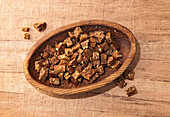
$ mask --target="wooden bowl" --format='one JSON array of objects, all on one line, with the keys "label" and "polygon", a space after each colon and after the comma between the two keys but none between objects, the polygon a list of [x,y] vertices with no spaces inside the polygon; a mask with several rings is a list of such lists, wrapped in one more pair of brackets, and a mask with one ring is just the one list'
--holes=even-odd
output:
[{"label": "wooden bowl", "polygon": [[[82,21],[64,26],[59,28],[44,36],[40,39],[32,46],[27,55],[25,59],[24,65],[25,73],[26,78],[30,84],[34,86],[35,88],[44,93],[50,95],[71,95],[73,94],[87,92],[101,87],[109,83],[114,80],[118,77],[124,72],[131,62],[134,56],[136,51],[135,38],[131,32],[125,27],[119,24],[106,21],[92,20],[88,20],[86,21]],[[84,32],[94,31],[99,30],[107,31],[111,31],[111,33],[114,33],[115,37],[114,37],[117,44],[119,45],[121,53],[123,54],[123,58],[121,60],[123,63],[121,67],[116,71],[110,68],[105,69],[105,74],[99,78],[96,82],[91,84],[89,83],[84,82],[77,86],[75,86],[70,83],[70,84],[65,81],[61,82],[61,86],[54,86],[47,82],[43,84],[37,80],[39,74],[35,71],[34,66],[35,58],[40,55],[40,54],[46,46],[48,44],[54,46],[55,42],[57,41],[59,42],[64,40],[68,36],[67,32],[69,31],[73,31],[73,29],[78,26],[80,26]]]}]

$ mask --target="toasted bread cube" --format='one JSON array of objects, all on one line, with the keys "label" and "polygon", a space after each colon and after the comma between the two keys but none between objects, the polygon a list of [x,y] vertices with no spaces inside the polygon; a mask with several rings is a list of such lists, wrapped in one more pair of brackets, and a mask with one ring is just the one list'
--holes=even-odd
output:
[{"label": "toasted bread cube", "polygon": [[92,37],[94,36],[94,32],[89,32],[89,36]]},{"label": "toasted bread cube", "polygon": [[74,56],[71,56],[71,60],[76,59],[79,54],[80,53],[76,52],[72,55]]},{"label": "toasted bread cube", "polygon": [[69,34],[70,38],[74,38],[75,37],[73,32],[68,31],[68,36]]},{"label": "toasted bread cube", "polygon": [[70,37],[69,37],[63,41],[66,43],[67,47],[69,47],[73,45],[73,43]]},{"label": "toasted bread cube", "polygon": [[42,32],[46,29],[47,25],[46,22],[38,22],[33,25],[36,30],[40,32]]},{"label": "toasted bread cube", "polygon": [[64,54],[60,55],[58,57],[59,60],[69,60],[71,59]]},{"label": "toasted bread cube", "polygon": [[88,34],[81,34],[80,37],[80,42],[84,41],[88,38]]},{"label": "toasted bread cube", "polygon": [[48,52],[44,51],[41,55],[42,55],[42,57],[46,59],[47,58],[48,58],[50,54]]},{"label": "toasted bread cube", "polygon": [[73,55],[73,50],[70,48],[65,48],[65,53],[68,57],[69,56]]},{"label": "toasted bread cube", "polygon": [[65,60],[64,59],[60,60],[59,66],[60,65],[67,65],[69,62],[69,60]]},{"label": "toasted bread cube", "polygon": [[95,31],[94,33],[94,37],[100,38],[104,38],[105,36],[104,34],[103,36],[104,32],[105,31]]},{"label": "toasted bread cube", "polygon": [[71,60],[68,64],[68,66],[77,67],[77,63],[76,59]]},{"label": "toasted bread cube", "polygon": [[80,63],[83,59],[82,55],[79,55],[77,59],[77,62]]},{"label": "toasted bread cube", "polygon": [[103,40],[105,36],[103,31],[95,31],[94,33],[94,37],[97,37],[97,43],[101,43]]},{"label": "toasted bread cube", "polygon": [[25,32],[29,32],[30,28],[28,27],[21,27],[21,31]]},{"label": "toasted bread cube", "polygon": [[101,64],[103,65],[107,64],[107,55],[104,53],[102,53],[101,56]]},{"label": "toasted bread cube", "polygon": [[55,45],[56,51],[60,53],[64,50],[65,46],[64,42],[59,42],[61,43],[56,43]]},{"label": "toasted bread cube", "polygon": [[70,81],[73,85],[77,86],[79,83],[77,79],[75,81],[75,79],[71,77],[70,80]]},{"label": "toasted bread cube", "polygon": [[93,66],[99,66],[100,64],[100,60],[93,60],[92,63]]},{"label": "toasted bread cube", "polygon": [[113,50],[112,49],[110,46],[109,48],[106,52],[107,55],[112,55]]},{"label": "toasted bread cube", "polygon": [[88,59],[84,57],[80,63],[82,66],[82,67],[86,67],[88,65],[89,59]]},{"label": "toasted bread cube", "polygon": [[81,77],[76,80],[80,83],[82,83],[83,79],[82,77]]},{"label": "toasted bread cube", "polygon": [[72,77],[71,76],[67,71],[64,75],[64,77],[67,81],[68,80]]},{"label": "toasted bread cube", "polygon": [[44,62],[43,58],[42,60],[36,61],[35,62],[35,69],[37,72],[41,72],[40,71],[42,67],[42,63]]},{"label": "toasted bread cube", "polygon": [[51,78],[53,77],[49,78],[50,83],[56,85],[60,85],[60,79],[58,78]]},{"label": "toasted bread cube", "polygon": [[99,66],[100,64],[100,56],[99,52],[93,52],[92,61],[93,66]]},{"label": "toasted bread cube", "polygon": [[89,49],[85,49],[82,55],[88,59],[91,57],[92,53]]},{"label": "toasted bread cube", "polygon": [[95,52],[96,51],[100,53],[102,52],[102,47],[99,45],[98,44],[95,48]]},{"label": "toasted bread cube", "polygon": [[47,68],[43,67],[43,69],[42,67],[40,71],[39,78],[38,78],[41,82],[45,82],[48,75],[49,70]]},{"label": "toasted bread cube", "polygon": [[76,70],[72,75],[72,76],[76,81],[81,75],[81,73],[80,72]]},{"label": "toasted bread cube", "polygon": [[73,51],[74,51],[80,48],[82,46],[78,43],[72,47]]},{"label": "toasted bread cube", "polygon": [[58,73],[58,77],[62,79],[63,77],[64,79],[64,73]]},{"label": "toasted bread cube", "polygon": [[81,42],[81,47],[82,45],[83,50],[87,48],[88,48],[89,42],[89,40],[85,40],[87,41]]},{"label": "toasted bread cube", "polygon": [[108,32],[106,34],[106,39],[107,39],[111,38],[111,34],[112,33]]},{"label": "toasted bread cube", "polygon": [[57,77],[58,73],[53,70],[49,70],[49,76],[52,77]]},{"label": "toasted bread cube", "polygon": [[92,63],[89,62],[87,67],[93,68],[91,67],[93,66]]},{"label": "toasted bread cube", "polygon": [[94,43],[98,40],[96,38],[92,37],[90,37],[90,42]]},{"label": "toasted bread cube", "polygon": [[133,96],[131,95],[137,94],[137,90],[135,86],[133,84],[133,86],[129,88],[126,90],[125,90],[127,93],[128,97]]},{"label": "toasted bread cube", "polygon": [[76,27],[74,31],[74,35],[77,39],[78,37],[81,33],[83,33],[82,29],[80,27]]},{"label": "toasted bread cube", "polygon": [[36,58],[35,60],[37,60],[35,61],[43,59],[41,55],[37,57]]},{"label": "toasted bread cube", "polygon": [[77,39],[79,38],[72,38],[73,45],[77,44],[79,40]]},{"label": "toasted bread cube", "polygon": [[105,70],[103,66],[97,66],[99,67],[95,67],[97,68],[97,73],[98,71],[99,75],[103,75],[105,72]]},{"label": "toasted bread cube", "polygon": [[79,73],[83,71],[83,67],[81,66],[77,66],[76,69]]},{"label": "toasted bread cube", "polygon": [[114,69],[114,70],[118,70],[118,67],[119,69],[122,64],[122,62],[120,61],[115,61],[117,62],[110,67]]},{"label": "toasted bread cube", "polygon": [[54,69],[54,65],[51,64],[50,68],[48,69],[53,70]]},{"label": "toasted bread cube", "polygon": [[101,76],[97,73],[95,73],[95,75],[90,79],[90,83],[93,83],[96,79],[100,77]]},{"label": "toasted bread cube", "polygon": [[[88,49],[93,52],[94,50],[95,52],[95,48],[94,48],[90,45]],[[90,44],[91,44],[91,43],[90,42]]]},{"label": "toasted bread cube", "polygon": [[111,37],[111,33],[109,32],[107,32],[106,36],[106,40],[109,44],[113,42],[113,39]]},{"label": "toasted bread cube", "polygon": [[112,54],[112,56],[116,59],[122,58],[123,57],[122,54],[119,53],[118,50],[115,50]]},{"label": "toasted bread cube", "polygon": [[80,47],[77,52],[80,54],[84,53],[83,52],[83,51]]},{"label": "toasted bread cube", "polygon": [[43,66],[47,68],[50,67],[50,64],[48,59],[44,59],[46,60],[42,63]]},{"label": "toasted bread cube", "polygon": [[54,48],[49,45],[48,44],[44,50],[45,51],[52,55],[54,55],[54,54],[56,51]]},{"label": "toasted bread cube", "polygon": [[134,80],[135,71],[134,73],[133,69],[132,71],[127,71],[124,73],[124,77],[129,80]]},{"label": "toasted bread cube", "polygon": [[108,56],[107,65],[108,66],[110,66],[116,62],[114,58],[111,56],[109,58]]},{"label": "toasted bread cube", "polygon": [[127,84],[124,79],[123,77],[118,77],[115,81],[116,84],[121,88],[125,87]]},{"label": "toasted bread cube", "polygon": [[24,33],[24,39],[30,39],[30,34],[28,33]]},{"label": "toasted bread cube", "polygon": [[55,65],[54,67],[54,71],[57,73],[64,73],[66,70],[66,65]]},{"label": "toasted bread cube", "polygon": [[108,42],[103,42],[105,43],[101,44],[102,49],[105,53],[109,48],[109,47],[107,43]]},{"label": "toasted bread cube", "polygon": [[99,60],[100,59],[100,55],[99,52],[93,52],[93,57],[92,55],[93,59],[94,60]]},{"label": "toasted bread cube", "polygon": [[97,72],[96,71],[95,69],[91,69],[90,67],[86,67],[82,72],[82,76],[86,79],[90,81],[90,79],[93,77],[91,76],[95,76],[93,75]]},{"label": "toasted bread cube", "polygon": [[96,42],[92,42],[94,43],[90,43],[90,47],[95,48],[96,44]]},{"label": "toasted bread cube", "polygon": [[66,69],[68,73],[72,74],[75,70],[72,66],[67,65]]},{"label": "toasted bread cube", "polygon": [[53,65],[57,64],[59,61],[59,59],[55,56],[53,56],[53,57],[49,59],[49,62]]}]

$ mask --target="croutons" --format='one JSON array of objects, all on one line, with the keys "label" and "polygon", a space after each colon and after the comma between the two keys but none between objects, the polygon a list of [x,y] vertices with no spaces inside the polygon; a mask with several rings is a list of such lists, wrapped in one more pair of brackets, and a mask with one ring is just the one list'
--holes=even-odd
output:
[{"label": "croutons", "polygon": [[[72,29],[69,32],[68,30],[68,34],[64,42],[56,42],[54,48],[54,45],[47,45],[41,54],[41,56],[38,56],[35,60],[35,70],[39,75],[38,79],[42,82],[44,82],[48,81],[47,84],[50,83],[51,85],[55,85],[58,86],[63,84],[61,83],[68,83],[70,87],[71,86],[70,82],[71,83],[76,86],[81,86],[81,83],[87,84],[96,82],[98,78],[104,74],[105,72],[105,68],[108,67],[113,68],[113,72],[117,70],[121,67],[122,63],[120,58],[124,57],[123,56],[116,42],[112,37],[113,36],[110,31],[105,33],[105,32],[101,30],[88,32],[82,32],[84,31],[80,27],[76,27],[73,32]],[[126,76],[126,79],[131,79],[135,75],[128,73],[130,74]],[[69,82],[64,82],[67,81]]]}]

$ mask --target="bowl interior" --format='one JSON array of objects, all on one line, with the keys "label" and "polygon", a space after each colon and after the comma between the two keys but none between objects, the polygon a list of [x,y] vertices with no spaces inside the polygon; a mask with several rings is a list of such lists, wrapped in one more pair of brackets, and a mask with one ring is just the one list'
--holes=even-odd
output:
[{"label": "bowl interior", "polygon": [[[101,30],[106,32],[110,31],[112,33],[113,37],[120,48],[121,53],[123,54],[123,58],[122,58],[119,60],[123,62],[125,61],[127,57],[129,52],[130,52],[131,46],[130,41],[127,35],[126,35],[122,32],[119,30],[103,25],[82,25],[84,26],[80,26],[84,32],[96,31]],[[73,31],[74,29],[74,27],[63,32],[57,34],[50,38],[46,41],[40,46],[39,47],[34,53],[29,60],[29,64],[28,69],[29,73],[33,79],[40,83],[42,83],[37,80],[38,78],[38,74],[35,70],[34,65],[35,67],[35,60],[42,52],[45,49],[46,45],[52,45],[50,46],[55,47],[55,43],[57,42],[61,42],[69,36],[67,32],[69,31]],[[92,84],[84,81],[77,86],[76,86],[71,83],[66,82],[68,81],[61,81],[61,85],[59,86],[51,85],[48,81],[43,84],[52,87],[67,89],[82,87]],[[105,74],[96,80],[93,84],[94,84],[102,80],[111,75],[115,72],[114,70],[110,68],[106,68],[105,70]]]}]

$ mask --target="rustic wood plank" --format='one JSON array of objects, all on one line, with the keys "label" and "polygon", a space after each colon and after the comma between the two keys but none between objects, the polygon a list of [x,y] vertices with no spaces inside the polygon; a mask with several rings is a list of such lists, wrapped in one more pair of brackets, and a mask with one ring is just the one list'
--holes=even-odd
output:
[{"label": "rustic wood plank", "polygon": [[[13,116],[24,116],[29,117],[34,116],[38,117],[53,116],[60,116],[64,117],[68,116],[77,117],[90,117],[88,116],[97,117],[117,117],[115,116],[124,117],[152,117],[165,117],[170,116],[170,70],[170,39],[169,41],[170,33],[170,0],[164,0],[159,1],[153,0],[137,0],[133,1],[129,0],[113,0],[115,1],[107,0],[79,0],[65,1],[43,0],[0,0],[0,54],[1,52],[0,61],[0,116],[10,117]],[[123,89],[119,89],[119,87],[111,88],[109,91],[103,92],[107,87],[96,91],[90,92],[93,96],[77,99],[60,99],[44,95],[33,88],[26,80],[24,75],[23,64],[24,59],[28,50],[39,38],[57,28],[61,26],[82,20],[91,20],[93,19],[97,19],[110,21],[119,23],[129,28],[134,34],[140,45],[140,59],[135,69],[135,81],[127,81],[128,85]],[[32,25],[38,21],[47,21],[47,28],[44,32],[40,33],[35,30]],[[19,31],[21,26],[30,26],[31,28],[30,32],[31,36],[31,40],[23,40],[23,32]],[[138,94],[128,98],[124,91],[127,88],[133,85],[137,86]]]}]

